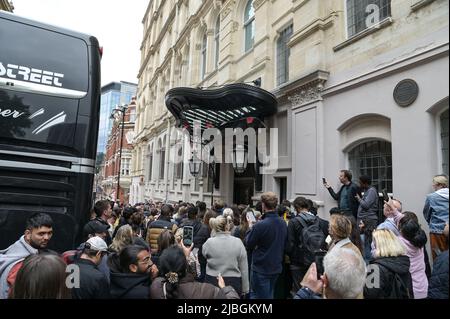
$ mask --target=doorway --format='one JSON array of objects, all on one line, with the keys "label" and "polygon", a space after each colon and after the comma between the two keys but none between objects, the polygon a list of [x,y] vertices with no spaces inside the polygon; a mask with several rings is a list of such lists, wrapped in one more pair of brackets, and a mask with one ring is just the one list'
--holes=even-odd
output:
[{"label": "doorway", "polygon": [[252,198],[254,195],[254,179],[252,178],[235,178],[234,183],[234,191],[233,202],[234,204],[238,204],[251,205],[252,203]]},{"label": "doorway", "polygon": [[283,200],[287,199],[287,178],[285,177],[281,177],[283,178],[275,178],[276,183],[279,193],[279,200],[280,204]]}]

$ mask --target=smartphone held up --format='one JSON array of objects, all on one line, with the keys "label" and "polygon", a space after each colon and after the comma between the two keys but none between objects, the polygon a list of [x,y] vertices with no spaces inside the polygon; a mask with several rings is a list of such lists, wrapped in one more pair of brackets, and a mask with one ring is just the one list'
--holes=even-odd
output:
[{"label": "smartphone held up", "polygon": [[191,226],[184,226],[183,229],[183,243],[185,247],[189,247],[192,245],[193,241],[193,227]]}]

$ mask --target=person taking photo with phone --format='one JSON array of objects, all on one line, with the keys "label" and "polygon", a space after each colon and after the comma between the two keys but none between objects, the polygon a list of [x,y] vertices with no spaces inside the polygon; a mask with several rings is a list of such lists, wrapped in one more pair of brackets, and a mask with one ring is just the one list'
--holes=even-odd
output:
[{"label": "person taking photo with phone", "polygon": [[361,196],[358,193],[355,197],[359,204],[357,218],[357,222],[360,227],[361,237],[361,241],[363,246],[364,252],[363,257],[367,263],[372,257],[371,252],[372,232],[375,230],[378,224],[378,193],[375,187],[371,185],[372,182],[370,177],[366,175],[362,175],[359,178],[360,189],[365,193]]},{"label": "person taking photo with phone", "polygon": [[339,176],[339,180],[342,185],[338,193],[335,193],[333,189],[327,181],[323,178],[323,184],[327,189],[332,197],[338,202],[338,208],[335,210],[343,213],[353,215],[356,220],[359,205],[356,196],[358,193],[358,186],[352,182],[352,173],[348,170],[341,170]]},{"label": "person taking photo with phone", "polygon": [[327,253],[323,260],[323,265],[324,273],[318,277],[316,264],[312,263],[306,274],[300,284],[302,288],[295,294],[294,299],[362,299],[363,295],[363,291],[366,281],[366,265],[361,255],[356,253],[350,249],[341,247],[333,249]]}]

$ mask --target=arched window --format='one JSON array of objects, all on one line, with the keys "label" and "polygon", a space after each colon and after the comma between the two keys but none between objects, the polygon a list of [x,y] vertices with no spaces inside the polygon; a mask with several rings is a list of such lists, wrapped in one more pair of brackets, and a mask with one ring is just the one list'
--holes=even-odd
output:
[{"label": "arched window", "polygon": [[153,160],[153,145],[150,145],[148,151],[148,181],[150,181],[152,180]]},{"label": "arched window", "polygon": [[249,0],[245,8],[244,15],[244,19],[245,41],[245,52],[249,51],[253,46],[254,42],[255,26],[255,14],[253,6],[253,0]]},{"label": "arched window", "polygon": [[159,179],[164,179],[165,165],[165,152],[166,154],[165,147],[165,138],[163,142],[159,141],[159,148],[160,152],[159,165],[160,165],[159,170]]},{"label": "arched window", "polygon": [[353,174],[353,181],[357,182],[360,175],[369,175],[372,179],[372,185],[377,188],[378,192],[385,188],[391,194],[393,190],[392,183],[392,154],[391,143],[379,140],[374,140],[359,145],[353,148],[349,153],[349,159],[350,169]]},{"label": "arched window", "polygon": [[203,36],[201,50],[201,79],[203,79],[205,78],[207,63],[207,36],[205,33]]},{"label": "arched window", "polygon": [[178,149],[177,156],[177,160],[180,161],[176,163],[175,166],[175,179],[182,179],[183,177],[183,151],[182,147],[179,147]]},{"label": "arched window", "polygon": [[215,69],[218,69],[219,62],[219,58],[220,40],[220,16],[218,16],[216,22],[214,39],[215,43]]},{"label": "arched window", "polygon": [[440,135],[441,137],[442,163],[442,169],[444,174],[448,175],[449,173],[449,109],[448,109],[440,115],[441,129]]}]

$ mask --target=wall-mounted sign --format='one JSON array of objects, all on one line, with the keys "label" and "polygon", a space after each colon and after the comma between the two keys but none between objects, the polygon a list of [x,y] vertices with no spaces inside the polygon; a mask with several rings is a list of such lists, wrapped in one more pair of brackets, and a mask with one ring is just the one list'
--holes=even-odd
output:
[{"label": "wall-mounted sign", "polygon": [[397,104],[402,107],[406,107],[412,104],[417,99],[419,91],[418,85],[417,84],[414,80],[410,79],[405,79],[398,83],[395,88],[393,94],[394,99]]}]

